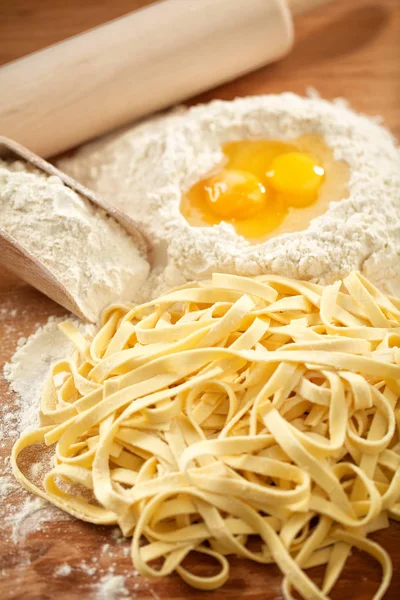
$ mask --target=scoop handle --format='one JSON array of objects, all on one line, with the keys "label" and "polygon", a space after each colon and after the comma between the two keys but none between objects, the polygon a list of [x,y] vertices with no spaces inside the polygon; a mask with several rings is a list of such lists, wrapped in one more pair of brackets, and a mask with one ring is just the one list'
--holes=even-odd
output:
[{"label": "scoop handle", "polygon": [[213,87],[282,57],[290,50],[293,42],[293,31],[291,13],[285,0],[164,0],[18,60],[0,68],[0,133],[17,141],[43,157],[49,157],[131,121]]}]

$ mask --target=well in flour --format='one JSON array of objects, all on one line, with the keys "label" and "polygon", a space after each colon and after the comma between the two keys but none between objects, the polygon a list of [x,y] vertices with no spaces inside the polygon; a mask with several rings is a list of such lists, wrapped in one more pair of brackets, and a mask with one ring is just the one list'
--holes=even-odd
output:
[{"label": "well in flour", "polygon": [[[241,98],[231,102],[216,101],[146,122],[88,145],[71,158],[60,160],[61,168],[139,221],[155,244],[156,267],[148,281],[148,294],[153,296],[169,287],[208,276],[214,271],[251,275],[273,272],[292,277],[309,279],[324,283],[346,275],[353,269],[358,269],[388,292],[400,291],[400,179],[399,156],[393,137],[373,120],[355,113],[342,102],[334,105],[317,97],[305,98],[289,94]],[[221,145],[229,141],[260,138],[289,140],[305,134],[319,135],[332,150],[336,159],[345,161],[351,167],[347,198],[332,204],[324,214],[313,220],[305,231],[281,235],[257,246],[236,235],[231,225],[223,223],[212,228],[193,228],[188,225],[179,210],[182,194],[211,171],[222,159]]]}]

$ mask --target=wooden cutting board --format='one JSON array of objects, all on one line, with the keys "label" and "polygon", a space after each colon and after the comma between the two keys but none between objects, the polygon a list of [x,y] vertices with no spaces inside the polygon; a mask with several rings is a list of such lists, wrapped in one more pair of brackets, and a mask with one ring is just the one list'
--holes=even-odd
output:
[{"label": "wooden cutting board", "polygon": [[[308,86],[315,87],[325,98],[344,97],[358,110],[373,115],[380,113],[394,133],[400,138],[400,3],[396,0],[343,0],[297,20],[297,44],[292,54],[280,63],[263,69],[202,96],[201,101],[217,98],[230,99],[238,95],[291,91],[303,94]],[[256,600],[277,600],[282,598],[280,590],[281,577],[277,567],[268,567],[233,558],[230,581],[221,589],[207,594],[191,590],[176,576],[149,582],[133,575],[129,557],[124,556],[124,544],[119,544],[107,528],[99,528],[73,520],[42,523],[39,530],[35,531],[34,522],[41,515],[32,515],[26,539],[16,545],[8,538],[9,523],[4,520],[10,503],[18,512],[22,499],[17,491],[0,504],[0,572],[0,597],[5,600],[67,600],[96,598],[96,583],[113,568],[119,574],[126,576],[125,585],[134,599],[191,599],[208,597],[212,600],[235,597]],[[0,3],[0,64],[11,60],[150,3],[143,0],[71,0],[64,2],[53,0],[15,0]],[[11,357],[19,338],[30,334],[51,315],[63,315],[63,310],[37,292],[20,283],[0,267],[0,370]],[[367,600],[376,589],[381,571],[375,562],[355,551],[346,570],[331,597],[340,599]],[[400,524],[393,523],[390,529],[372,536],[389,551],[393,559],[394,573],[391,587],[386,596],[387,600],[397,600],[400,596]],[[0,379],[0,402],[12,405],[13,399],[4,380]],[[5,460],[10,451],[9,440],[0,441],[0,458]],[[56,577],[57,568],[66,563],[72,566],[71,574]],[[320,578],[321,570],[315,569],[315,576]],[[207,564],[196,568],[208,569]],[[107,552],[103,544],[110,544]]]}]

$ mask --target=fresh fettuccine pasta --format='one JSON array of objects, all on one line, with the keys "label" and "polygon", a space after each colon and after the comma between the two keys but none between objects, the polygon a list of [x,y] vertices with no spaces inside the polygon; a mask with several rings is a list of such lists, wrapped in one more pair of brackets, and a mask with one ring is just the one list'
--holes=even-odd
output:
[{"label": "fresh fettuccine pasta", "polygon": [[[12,460],[15,475],[23,486],[78,518],[97,524],[118,524],[125,536],[132,536],[131,559],[143,575],[160,577],[176,571],[188,584],[207,591],[222,586],[229,576],[228,555],[237,555],[263,564],[276,563],[283,573],[283,596],[290,600],[295,590],[307,599],[325,599],[341,574],[353,546],[366,552],[382,565],[382,582],[374,598],[382,598],[391,580],[391,561],[385,550],[367,537],[369,533],[388,526],[388,518],[400,519],[400,301],[383,295],[359,273],[352,273],[342,281],[326,287],[271,275],[252,279],[215,273],[212,280],[183,287],[142,306],[114,305],[104,312],[99,333],[89,342],[68,322],[60,326],[76,347],[75,355],[54,365],[43,392],[40,428],[23,435],[14,446]],[[30,481],[21,465],[25,448],[49,445],[55,453],[41,484]],[[184,565],[184,558],[194,550],[215,559],[218,570],[209,576],[196,575]],[[308,567],[326,565],[321,589],[306,575]],[[262,543],[253,545],[255,535]]]}]

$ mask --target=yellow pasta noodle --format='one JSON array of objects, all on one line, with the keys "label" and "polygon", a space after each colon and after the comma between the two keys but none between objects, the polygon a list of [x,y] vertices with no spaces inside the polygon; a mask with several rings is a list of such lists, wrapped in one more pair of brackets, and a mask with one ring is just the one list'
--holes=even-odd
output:
[{"label": "yellow pasta noodle", "polygon": [[[13,448],[12,460],[15,476],[23,486],[80,519],[97,524],[118,524],[125,536],[132,536],[131,555],[136,568],[145,576],[161,577],[176,571],[188,584],[205,591],[220,587],[229,578],[229,554],[267,564],[275,562],[283,573],[282,595],[290,600],[295,590],[306,599],[327,599],[345,565],[353,546],[368,553],[382,565],[382,580],[374,599],[382,598],[391,580],[391,560],[385,550],[367,537],[369,533],[388,526],[389,518],[400,519],[400,301],[383,295],[359,273],[352,273],[341,282],[326,286],[270,275],[252,279],[215,273],[212,280],[182,287],[142,306],[114,305],[104,312],[100,330],[89,342],[68,322],[60,327],[76,346],[75,355],[53,366],[43,392],[40,429],[22,435]],[[19,455],[30,446],[53,448],[53,460],[40,483],[28,480]],[[219,570],[211,576],[198,576],[183,565],[185,557],[195,550],[214,559]],[[321,589],[307,575],[308,567],[326,565]],[[250,540],[256,535],[261,543],[256,551]]]}]

